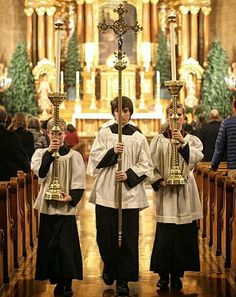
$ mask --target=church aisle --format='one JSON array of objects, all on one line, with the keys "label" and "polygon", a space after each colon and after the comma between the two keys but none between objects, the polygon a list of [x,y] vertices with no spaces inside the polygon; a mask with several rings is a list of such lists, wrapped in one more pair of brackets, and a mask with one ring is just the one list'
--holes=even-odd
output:
[{"label": "church aisle", "polygon": [[[226,279],[226,275],[225,271],[221,266],[218,259],[210,254],[209,250],[206,246],[204,240],[200,239],[201,273],[190,272],[186,273],[183,281],[183,290],[179,292],[161,291],[156,291],[156,284],[158,276],[149,271],[149,264],[155,229],[155,202],[153,193],[151,188],[147,188],[150,207],[140,213],[140,281],[136,283],[129,283],[130,289],[130,297],[153,297],[157,296],[168,297],[176,296],[201,297],[236,297],[236,287],[233,282],[229,283]],[[80,203],[78,214],[78,226],[80,235],[81,245],[83,255],[84,281],[73,281],[73,285],[74,297],[115,297],[115,285],[109,286],[105,286],[101,277],[103,266],[101,261],[96,243],[96,232],[94,212],[94,206],[88,202],[89,192],[88,190]],[[3,293],[2,297],[48,297],[53,296],[53,292],[54,286],[49,285],[48,281],[40,282],[34,280],[35,260],[35,254],[36,250],[34,249],[31,255],[18,271],[17,274]],[[88,180],[88,188],[92,185]]]}]

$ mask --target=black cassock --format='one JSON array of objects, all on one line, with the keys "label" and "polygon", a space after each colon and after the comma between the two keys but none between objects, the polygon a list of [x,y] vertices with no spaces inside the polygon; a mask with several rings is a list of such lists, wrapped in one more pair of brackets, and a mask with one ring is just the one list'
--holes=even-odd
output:
[{"label": "black cassock", "polygon": [[83,278],[82,265],[82,260],[79,239],[75,216],[69,215],[65,216],[61,215],[54,215],[40,214],[40,225],[38,246],[37,253],[36,269],[35,280],[43,280],[50,279],[51,283],[56,283],[66,279],[77,279],[81,280]]}]

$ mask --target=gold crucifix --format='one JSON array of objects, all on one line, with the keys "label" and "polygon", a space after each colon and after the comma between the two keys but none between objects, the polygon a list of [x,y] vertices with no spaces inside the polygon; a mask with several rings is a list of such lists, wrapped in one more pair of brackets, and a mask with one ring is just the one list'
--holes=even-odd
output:
[{"label": "gold crucifix", "polygon": [[[118,71],[118,128],[118,142],[121,143],[122,141],[122,72],[126,67],[127,63],[124,59],[126,53],[122,51],[123,41],[123,37],[127,31],[132,30],[136,34],[143,29],[137,22],[132,26],[127,24],[123,16],[128,10],[124,8],[123,4],[121,4],[117,7],[113,11],[118,13],[118,19],[111,25],[107,24],[105,20],[98,25],[98,29],[102,31],[102,33],[106,33],[107,30],[112,29],[117,36],[118,42],[118,51],[114,53],[116,58],[116,60],[114,64],[114,68]],[[122,240],[122,184],[120,181],[117,188],[118,202],[119,207],[118,212],[118,240],[119,246],[121,246]],[[122,157],[120,153],[118,156],[118,171],[122,171]]]}]

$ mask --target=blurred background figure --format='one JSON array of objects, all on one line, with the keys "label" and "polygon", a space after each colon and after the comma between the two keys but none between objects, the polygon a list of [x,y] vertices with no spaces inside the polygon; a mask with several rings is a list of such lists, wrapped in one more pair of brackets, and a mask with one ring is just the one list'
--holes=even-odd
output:
[{"label": "blurred background figure", "polygon": [[79,137],[78,137],[76,129],[72,124],[68,124],[67,127],[67,129],[65,139],[65,143],[67,147],[71,148],[77,145],[78,145],[79,141]]},{"label": "blurred background figure", "polygon": [[44,148],[48,147],[48,144],[45,136],[41,128],[40,123],[38,119],[39,118],[34,117],[30,119],[28,123],[28,130],[33,134],[34,140],[34,150],[38,149],[39,148]]},{"label": "blurred background figure", "polygon": [[11,132],[7,130],[6,125],[7,118],[7,114],[4,109],[0,108],[0,143],[1,141],[0,150],[0,181],[8,181],[12,177],[17,176],[17,170],[22,170],[26,173],[30,171],[30,163],[26,153],[23,149],[20,141],[18,136]]},{"label": "blurred background figure", "polygon": [[219,130],[221,124],[221,120],[219,112],[217,109],[213,109],[210,111],[208,123],[201,128],[196,131],[197,136],[199,137],[202,142],[203,146],[203,151],[204,157],[203,161],[207,162],[211,162],[215,147],[215,144]]},{"label": "blurred background figure", "polygon": [[19,112],[15,114],[12,120],[12,122],[8,128],[9,131],[11,131],[18,136],[27,155],[30,161],[34,151],[34,139],[33,135],[27,128],[26,122],[26,118],[24,114]]}]

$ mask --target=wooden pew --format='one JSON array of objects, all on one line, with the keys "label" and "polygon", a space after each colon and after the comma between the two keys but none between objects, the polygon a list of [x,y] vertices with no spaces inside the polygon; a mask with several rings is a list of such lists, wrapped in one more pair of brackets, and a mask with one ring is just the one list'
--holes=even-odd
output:
[{"label": "wooden pew", "polygon": [[236,187],[234,187],[233,199],[232,216],[232,217],[229,222],[230,240],[231,246],[230,248],[232,252],[231,255],[231,266],[230,271],[236,283],[236,280],[236,241]]},{"label": "wooden pew", "polygon": [[9,200],[8,183],[6,182],[0,182],[0,227],[4,232],[5,238],[3,242],[3,281],[8,283],[13,276],[14,268],[13,240],[14,228],[14,222],[12,218],[11,217],[11,213]]},{"label": "wooden pew", "polygon": [[231,259],[231,251],[230,224],[230,220],[232,220],[233,214],[232,210],[233,208],[233,196],[234,188],[235,184],[234,183],[230,177],[226,177],[228,178],[225,178],[224,188],[223,207],[223,220],[222,241],[222,257],[224,261],[224,265],[226,269],[230,267]]},{"label": "wooden pew", "polygon": [[26,198],[27,204],[29,207],[29,209],[27,209],[28,213],[28,218],[30,226],[30,246],[33,247],[35,238],[34,239],[33,229],[35,229],[35,221],[33,215],[33,194],[34,196],[33,190],[34,192],[33,185],[33,174],[30,170],[30,172],[26,174],[26,194],[27,192]]},{"label": "wooden pew", "polygon": [[22,240],[23,244],[23,256],[27,258],[27,253],[29,252],[31,247],[30,246],[30,207],[27,200],[26,183],[26,179],[25,175],[23,171],[18,171],[17,174],[18,181],[19,187],[19,203],[21,211],[23,215],[22,226],[23,232],[23,236]]},{"label": "wooden pew", "polygon": [[215,195],[215,184],[216,172],[212,171],[211,170],[208,174],[208,210],[206,219],[207,229],[207,237],[209,246],[212,246],[213,242],[213,217],[214,213],[213,211],[214,207]]},{"label": "wooden pew", "polygon": [[18,181],[17,177],[12,177],[8,185],[9,191],[9,197],[12,216],[13,219],[15,224],[14,246],[14,266],[15,268],[19,268],[19,267],[23,261],[23,243],[24,221],[24,213],[20,205],[19,196],[19,188]]},{"label": "wooden pew", "polygon": [[223,216],[223,200],[224,180],[224,174],[221,172],[217,172],[216,174],[215,187],[216,187],[215,194],[215,198],[214,202],[212,206],[213,224],[213,243],[212,248],[216,255],[217,256],[221,255],[222,249],[222,236]]},{"label": "wooden pew", "polygon": [[208,177],[209,167],[208,163],[206,164],[202,164],[201,170],[202,172],[201,192],[201,201],[203,213],[203,218],[200,222],[200,229],[202,233],[202,237],[205,238],[206,236],[206,220],[207,214],[208,208],[207,210],[208,202]]},{"label": "wooden pew", "polygon": [[5,237],[4,230],[0,228],[0,296],[1,296],[3,288],[4,283],[3,278],[3,252]]},{"label": "wooden pew", "polygon": [[[37,238],[39,230],[39,215],[37,210],[35,209],[33,209],[33,235],[34,241]],[[38,195],[39,190],[38,177],[34,172],[33,174],[33,201],[32,203],[34,204]]]}]

